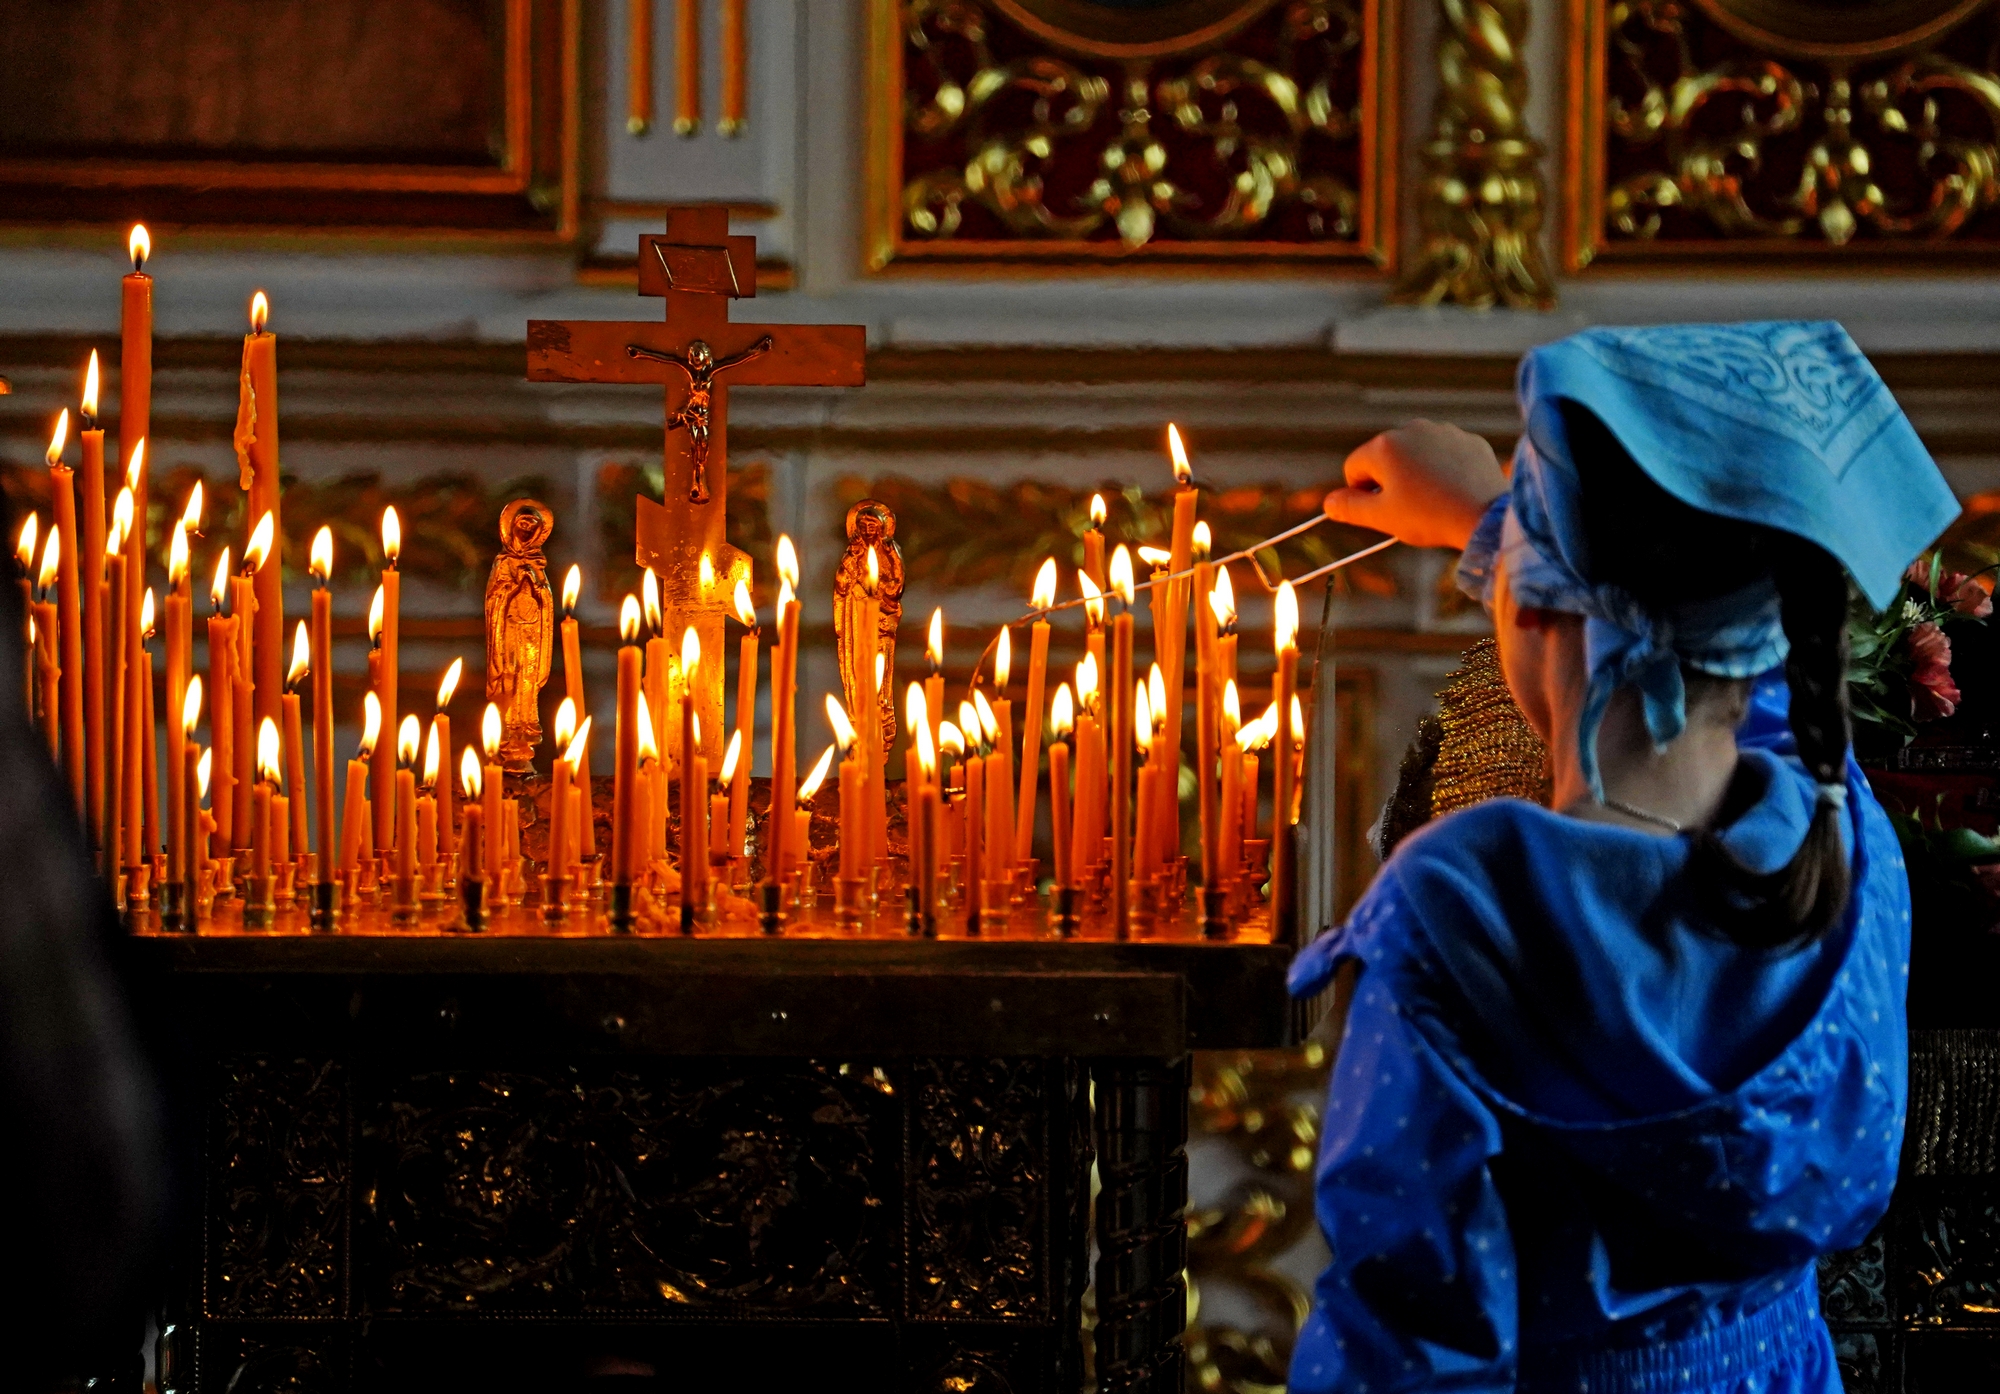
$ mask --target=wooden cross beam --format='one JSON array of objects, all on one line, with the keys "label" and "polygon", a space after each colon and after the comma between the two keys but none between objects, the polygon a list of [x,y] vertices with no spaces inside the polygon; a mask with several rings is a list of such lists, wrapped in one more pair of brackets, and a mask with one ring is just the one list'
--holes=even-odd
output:
[{"label": "wooden cross beam", "polygon": [[[755,294],[755,239],[728,234],[726,208],[692,207],[670,212],[664,236],[644,235],[639,248],[639,294],[665,299],[664,322],[530,321],[527,328],[528,379],[539,381],[631,383],[663,386],[666,417],[664,499],[637,501],[636,560],[659,576],[667,639],[677,653],[683,630],[692,624],[702,642],[703,662],[697,676],[696,709],[711,770],[719,770],[725,735],[723,711],[724,621],[737,579],[749,580],[751,560],[726,542],[728,388],[752,385],[859,386],[865,381],[866,330],[861,326],[732,324],[728,301]],[[700,558],[709,557],[714,581],[702,586]]]}]

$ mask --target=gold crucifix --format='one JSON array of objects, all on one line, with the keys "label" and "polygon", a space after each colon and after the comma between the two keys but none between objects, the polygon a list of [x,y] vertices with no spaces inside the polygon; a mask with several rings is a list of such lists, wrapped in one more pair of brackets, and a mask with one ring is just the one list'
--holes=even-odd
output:
[{"label": "gold crucifix", "polygon": [[637,499],[636,560],[659,577],[666,635],[676,648],[682,631],[692,625],[701,641],[703,661],[697,673],[696,710],[711,770],[719,768],[726,731],[723,713],[724,621],[737,579],[749,580],[751,559],[726,543],[728,386],[736,385],[861,385],[865,380],[866,331],[860,326],[732,324],[728,301],[755,294],[755,238],[728,235],[726,208],[705,206],[672,210],[665,233],[640,239],[638,292],[666,299],[664,323],[600,321],[530,321],[526,332],[530,381],[641,383],[665,387],[664,499]]}]

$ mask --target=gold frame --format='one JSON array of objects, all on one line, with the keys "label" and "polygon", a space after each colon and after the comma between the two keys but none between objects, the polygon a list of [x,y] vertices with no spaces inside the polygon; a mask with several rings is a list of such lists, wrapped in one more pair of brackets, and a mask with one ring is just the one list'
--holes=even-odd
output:
[{"label": "gold frame", "polygon": [[[1279,274],[1307,269],[1375,276],[1396,270],[1398,230],[1397,0],[1360,0],[1364,51],[1361,90],[1361,165],[1357,238],[1335,245],[1213,240],[1152,244],[1130,251],[1119,242],[1037,241],[930,241],[905,238],[900,210],[904,85],[899,16],[902,0],[869,0],[863,270],[870,275],[1101,274],[1108,269],[1174,274]],[[1069,48],[1099,56],[1106,45],[1070,41]],[[1003,13],[1013,16],[1019,7],[1003,3]],[[1134,45],[1134,57],[1154,46]]]},{"label": "gold frame", "polygon": [[[0,184],[60,189],[160,189],[162,210],[147,222],[176,229],[180,245],[214,242],[288,244],[304,239],[360,237],[392,244],[568,243],[580,227],[582,0],[505,0],[504,152],[497,167],[469,168],[438,165],[353,165],[302,161],[248,163],[226,160],[149,161],[140,159],[0,158]],[[173,205],[182,192],[193,188],[352,195],[351,217],[323,225],[237,224],[178,220]],[[544,226],[502,227],[403,224],[369,219],[370,210],[389,210],[399,196],[411,194],[545,199],[554,221]],[[0,241],[100,241],[107,227],[124,234],[123,219],[113,223],[13,223],[0,226]],[[553,106],[555,120],[536,130],[537,108]]]},{"label": "gold frame", "polygon": [[[1604,235],[1608,0],[1569,0],[1565,22],[1562,208],[1558,221],[1560,261],[1565,273],[1678,273],[1697,267],[1705,271],[1767,271],[1781,265],[1822,273],[1845,271],[1849,266],[1892,271],[1944,271],[1991,266],[2000,255],[2000,243],[1952,240],[1864,241],[1837,245],[1818,239],[1736,238],[1613,241]],[[1859,58],[1852,45],[1814,45],[1779,40],[1768,51],[1813,62]],[[1693,9],[1748,44],[1760,32],[1741,18],[1725,19],[1723,5],[1696,0]],[[1882,46],[1885,54],[1909,43],[1929,41],[1984,7],[1976,4],[1953,9],[1950,25],[1934,24],[1898,45]]]}]

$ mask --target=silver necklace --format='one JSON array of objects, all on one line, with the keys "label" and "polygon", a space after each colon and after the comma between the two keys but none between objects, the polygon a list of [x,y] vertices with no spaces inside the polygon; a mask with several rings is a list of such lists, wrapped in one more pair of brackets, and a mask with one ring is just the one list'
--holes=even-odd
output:
[{"label": "silver necklace", "polygon": [[1599,800],[1601,805],[1629,816],[1664,828],[1676,834],[1684,831],[1683,825],[1671,819],[1606,796]]}]

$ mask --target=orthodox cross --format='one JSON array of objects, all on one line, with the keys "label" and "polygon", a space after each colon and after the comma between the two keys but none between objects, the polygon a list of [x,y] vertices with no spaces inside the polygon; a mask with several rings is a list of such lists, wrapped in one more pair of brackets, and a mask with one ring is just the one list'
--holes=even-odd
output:
[{"label": "orthodox cross", "polygon": [[696,710],[711,771],[719,769],[725,735],[723,711],[724,620],[738,579],[749,580],[750,558],[726,542],[728,389],[740,385],[859,386],[865,381],[865,329],[859,326],[733,324],[729,318],[729,300],[755,295],[755,238],[728,235],[726,208],[692,207],[670,211],[665,234],[640,238],[637,292],[666,300],[664,322],[530,321],[527,328],[528,378],[537,381],[641,383],[665,387],[664,499],[637,499],[636,560],[659,577],[665,634],[676,653],[683,630],[691,624],[700,637],[703,659],[696,681]]}]

